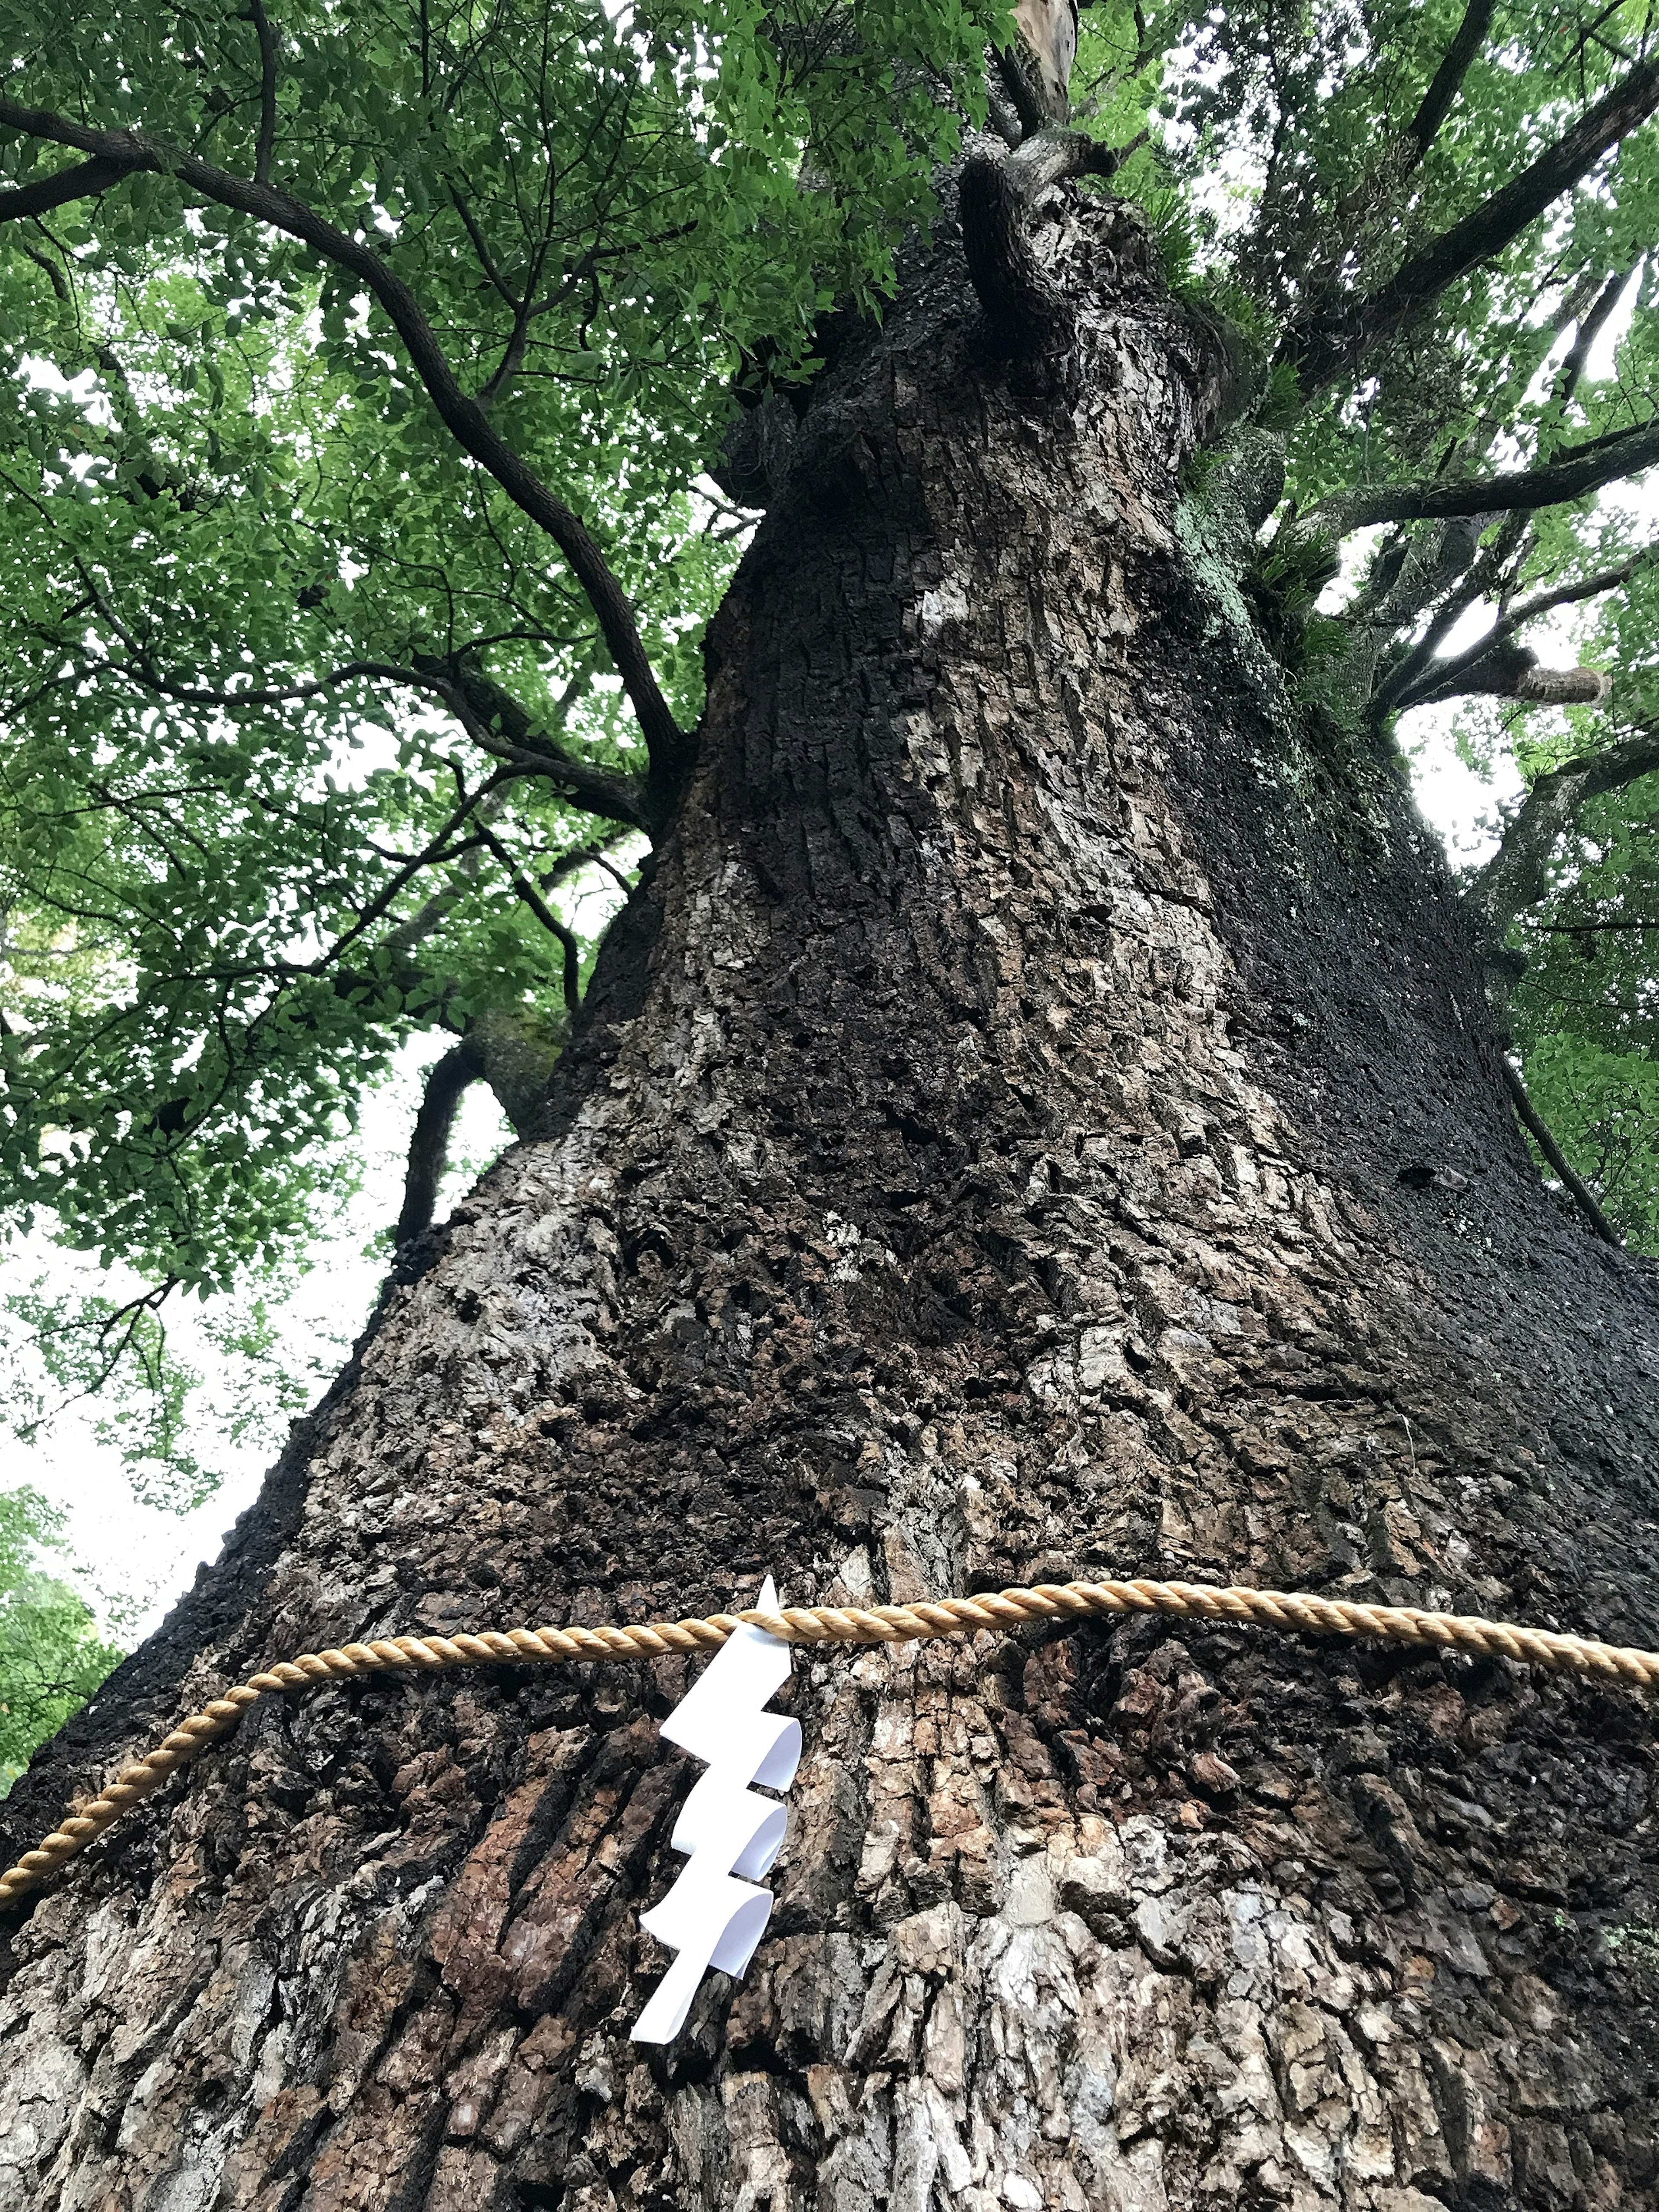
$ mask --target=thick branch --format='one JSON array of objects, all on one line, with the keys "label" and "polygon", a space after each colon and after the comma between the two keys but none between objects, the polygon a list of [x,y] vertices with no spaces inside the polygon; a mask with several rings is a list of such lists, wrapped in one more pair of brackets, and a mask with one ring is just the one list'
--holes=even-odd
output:
[{"label": "thick branch", "polygon": [[1577,499],[1596,489],[1659,464],[1659,422],[1652,422],[1565,449],[1544,466],[1486,477],[1421,482],[1340,495],[1310,512],[1297,526],[1297,537],[1322,534],[1334,540],[1361,528],[1385,523],[1534,510]]},{"label": "thick branch", "polygon": [[1486,943],[1497,945],[1510,922],[1526,908],[1539,904],[1547,894],[1549,865],[1561,837],[1572,828],[1583,807],[1593,799],[1659,770],[1659,727],[1638,732],[1601,753],[1570,761],[1539,778],[1505,830],[1499,849],[1470,887],[1467,900]]},{"label": "thick branch", "polygon": [[273,161],[276,117],[276,83],[279,57],[278,40],[262,0],[249,0],[248,15],[255,27],[259,47],[261,69],[261,99],[260,122],[256,148],[255,180],[261,184],[269,184]]},{"label": "thick branch", "polygon": [[1031,361],[1066,352],[1073,342],[1076,325],[1069,305],[1037,263],[1027,236],[1024,217],[1025,194],[1008,161],[995,153],[976,152],[965,162],[959,184],[958,207],[969,272],[999,352]]},{"label": "thick branch", "polygon": [[1441,129],[1464,82],[1469,68],[1483,46],[1494,13],[1494,0],[1470,0],[1458,29],[1405,134],[1416,148],[1414,164],[1421,162]]},{"label": "thick branch", "polygon": [[1022,56],[1014,51],[1000,47],[994,50],[994,58],[998,78],[1023,134],[1040,132],[1051,119]]},{"label": "thick branch", "polygon": [[1111,149],[1080,131],[1046,127],[1035,131],[1012,154],[983,140],[964,165],[959,185],[958,206],[969,274],[1000,350],[1012,356],[1033,358],[1064,353],[1073,341],[1074,320],[1070,307],[1038,265],[1026,236],[1024,210],[1049,185],[1085,174],[1109,177],[1144,140],[1145,132],[1127,147]]},{"label": "thick branch", "polygon": [[475,1046],[465,1040],[442,1056],[430,1069],[411,1138],[401,1213],[395,1231],[395,1245],[401,1249],[425,1233],[431,1224],[435,1210],[438,1190],[447,1164],[449,1144],[456,1115],[467,1087],[483,1076],[483,1062]]},{"label": "thick branch", "polygon": [[1397,586],[1387,593],[1371,617],[1371,629],[1398,629],[1432,607],[1426,629],[1373,691],[1367,706],[1368,717],[1376,727],[1431,669],[1446,641],[1468,611],[1497,591],[1505,564],[1517,554],[1528,526],[1522,516],[1505,516],[1483,550],[1479,544],[1486,518],[1455,518],[1425,534],[1420,547],[1412,547]]},{"label": "thick branch", "polygon": [[1659,61],[1643,61],[1556,143],[1480,206],[1410,257],[1382,289],[1326,325],[1292,330],[1280,346],[1279,359],[1294,366],[1304,396],[1311,397],[1353,369],[1364,356],[1424,311],[1451,285],[1506,247],[1559,197],[1572,188],[1607,152],[1659,109]]},{"label": "thick branch", "polygon": [[1585,1216],[1595,1234],[1613,1249],[1622,1249],[1621,1240],[1607,1218],[1589,1188],[1572,1167],[1532,1101],[1518,1071],[1505,1056],[1500,1060],[1501,1069],[1518,1117],[1535,1140],[1552,1169]]},{"label": "thick branch", "polygon": [[131,165],[99,157],[0,192],[0,221],[38,216],[73,200],[102,194],[132,173]]},{"label": "thick branch", "polygon": [[423,680],[434,687],[441,683],[449,696],[458,697],[484,730],[499,729],[516,759],[545,761],[549,780],[562,783],[574,801],[588,811],[624,823],[652,837],[662,827],[658,807],[638,779],[585,763],[568,753],[533,721],[526,708],[505,689],[475,667],[453,660],[442,663],[425,656],[416,656],[416,670]]},{"label": "thick branch", "polygon": [[155,141],[141,131],[103,131],[0,97],[0,127],[79,149],[122,173],[170,173],[196,193],[295,238],[358,279],[380,304],[402,339],[408,358],[453,438],[558,546],[588,598],[645,738],[653,781],[677,784],[688,746],[650,667],[630,603],[586,526],[542,481],[492,426],[486,410],[463,389],[415,293],[363,240],[349,236],[293,196],[265,183],[233,176],[191,154]]},{"label": "thick branch", "polygon": [[1015,151],[991,157],[1001,161],[1023,201],[1030,204],[1050,185],[1086,174],[1109,179],[1148,139],[1145,130],[1124,147],[1109,147],[1080,131],[1047,127],[1027,137]]},{"label": "thick branch", "polygon": [[1656,550],[1650,545],[1616,567],[1577,581],[1547,589],[1504,610],[1494,627],[1462,653],[1430,663],[1408,681],[1390,684],[1388,705],[1401,709],[1477,691],[1546,703],[1595,703],[1607,696],[1611,680],[1602,672],[1582,667],[1564,671],[1540,668],[1534,653],[1510,642],[1523,626],[1559,608],[1603,594],[1628,582]]},{"label": "thick branch", "polygon": [[1495,643],[1488,640],[1448,665],[1452,672],[1443,678],[1425,680],[1395,702],[1400,709],[1461,696],[1484,695],[1537,704],[1598,704],[1607,696],[1612,682],[1606,673],[1581,665],[1569,668],[1543,667],[1533,649],[1506,639]]}]

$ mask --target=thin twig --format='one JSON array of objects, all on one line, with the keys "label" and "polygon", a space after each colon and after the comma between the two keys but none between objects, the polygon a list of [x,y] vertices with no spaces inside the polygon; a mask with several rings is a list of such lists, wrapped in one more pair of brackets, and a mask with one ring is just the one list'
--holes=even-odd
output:
[{"label": "thin twig", "polygon": [[544,927],[562,945],[562,988],[567,1008],[573,1015],[580,1009],[580,944],[574,933],[556,915],[525,872],[518,866],[512,855],[488,828],[482,829],[483,842],[494,853],[507,873],[515,893]]}]

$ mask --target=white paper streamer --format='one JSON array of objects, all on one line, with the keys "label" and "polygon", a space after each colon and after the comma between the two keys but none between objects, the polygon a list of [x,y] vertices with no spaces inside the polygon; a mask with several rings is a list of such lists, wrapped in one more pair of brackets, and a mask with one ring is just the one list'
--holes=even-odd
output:
[{"label": "white paper streamer", "polygon": [[[771,1893],[739,1877],[765,1875],[779,1855],[787,1831],[787,1808],[747,1786],[752,1783],[787,1790],[796,1775],[803,1745],[799,1723],[762,1710],[792,1671],[792,1649],[781,1640],[744,1623],[724,1644],[662,1726],[662,1735],[709,1765],[687,1797],[670,1840],[690,1861],[661,1904],[641,1916],[641,1925],[678,1954],[631,2032],[633,2040],[665,2044],[679,2033],[704,1973],[712,1966],[736,1976],[744,1972],[770,1917]],[[760,1592],[757,1610],[776,1610],[777,1593],[769,1576]]]}]

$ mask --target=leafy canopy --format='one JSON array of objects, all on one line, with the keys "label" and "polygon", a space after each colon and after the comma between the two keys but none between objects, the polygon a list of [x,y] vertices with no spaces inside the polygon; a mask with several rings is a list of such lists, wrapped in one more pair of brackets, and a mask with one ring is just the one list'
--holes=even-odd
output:
[{"label": "leafy canopy", "polygon": [[100,1638],[86,1606],[69,1586],[42,1571],[40,1551],[59,1540],[60,1518],[38,1493],[26,1488],[0,1493],[0,1798],[26,1768],[32,1753],[94,1692],[123,1655]]},{"label": "leafy canopy", "polygon": [[[164,1345],[167,1299],[246,1297],[303,1251],[366,1095],[412,1037],[444,1042],[417,1145],[438,1158],[453,1095],[480,1079],[526,1127],[592,957],[571,900],[619,894],[668,813],[701,704],[700,638],[747,526],[706,475],[736,407],[811,375],[817,331],[832,307],[878,313],[907,224],[929,220],[941,166],[987,118],[1007,129],[1003,0],[788,0],[782,5],[210,0],[190,9],[0,0],[0,585],[9,615],[0,697],[0,1211],[140,1277],[139,1297],[71,1310],[14,1297],[13,1328],[52,1346],[64,1385],[156,1392],[137,1455],[176,1461],[185,1413]],[[1275,647],[1340,724],[1387,735],[1413,708],[1468,698],[1466,744],[1527,774],[1646,726],[1659,630],[1644,525],[1598,491],[1643,465],[1654,371],[1659,101],[1641,9],[1425,4],[1139,8],[1105,0],[1083,16],[1073,124],[1132,155],[1115,179],[1158,222],[1176,280],[1238,323],[1259,362],[1250,432],[1282,457],[1285,483],[1258,580]],[[1487,899],[1498,938],[1533,949],[1514,1019],[1541,1099],[1627,1229],[1659,1236],[1646,1072],[1653,935],[1638,928],[1656,784],[1629,779],[1556,837],[1527,902]],[[1554,708],[1528,684],[1525,637],[1583,607],[1600,625],[1582,648],[1617,676],[1610,707]],[[1574,915],[1596,921],[1595,962],[1559,932]],[[1516,506],[1481,488],[1557,470]]]}]

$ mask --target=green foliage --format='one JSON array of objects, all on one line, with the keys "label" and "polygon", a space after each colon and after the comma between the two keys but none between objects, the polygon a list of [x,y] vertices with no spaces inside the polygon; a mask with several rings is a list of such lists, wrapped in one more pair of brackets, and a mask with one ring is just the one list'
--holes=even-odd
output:
[{"label": "green foliage", "polygon": [[59,1518],[40,1493],[24,1488],[0,1493],[0,1797],[3,1797],[26,1767],[33,1751],[96,1691],[123,1654],[100,1639],[87,1607],[70,1587],[41,1571],[40,1551],[59,1541]]},{"label": "green foliage", "polygon": [[1528,962],[1512,1003],[1529,1089],[1569,1158],[1593,1184],[1609,1218],[1636,1249],[1659,1253],[1659,999],[1653,981],[1659,954],[1659,775],[1651,775],[1593,803],[1557,860],[1551,896],[1518,924],[1514,938]]},{"label": "green foliage", "polygon": [[[555,878],[597,826],[546,778],[488,781],[500,768],[428,692],[367,673],[309,690],[338,668],[467,659],[590,765],[637,771],[644,762],[589,608],[540,532],[454,446],[386,323],[352,280],[284,235],[143,175],[33,222],[0,224],[0,586],[9,612],[0,714],[0,1212],[141,1277],[138,1301],[10,1299],[11,1340],[40,1384],[10,1404],[26,1434],[64,1398],[131,1385],[110,1421],[151,1490],[170,1467],[181,1499],[209,1479],[186,1437],[192,1378],[166,1346],[165,1300],[247,1298],[301,1255],[343,1168],[362,1101],[410,1036],[508,1016],[549,1031],[563,1022],[563,951],[511,883]],[[700,630],[736,558],[730,517],[692,489],[726,422],[739,358],[763,352],[781,378],[809,361],[816,319],[837,297],[874,307],[890,286],[894,246],[982,100],[982,52],[1001,5],[713,6],[378,7],[343,18],[304,1],[276,8],[275,173],[280,185],[371,240],[418,296],[462,383],[488,394],[493,423],[604,540],[673,708],[689,727],[701,707]],[[251,174],[262,121],[259,41],[246,9],[42,11],[0,6],[11,76],[35,103],[150,134]],[[12,138],[5,166],[22,181],[73,157]]]}]

